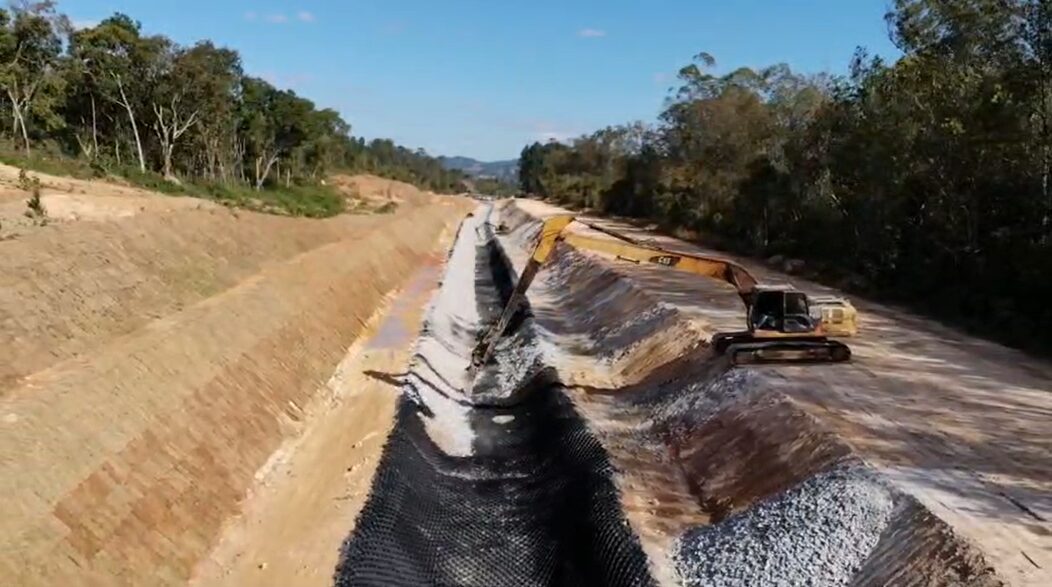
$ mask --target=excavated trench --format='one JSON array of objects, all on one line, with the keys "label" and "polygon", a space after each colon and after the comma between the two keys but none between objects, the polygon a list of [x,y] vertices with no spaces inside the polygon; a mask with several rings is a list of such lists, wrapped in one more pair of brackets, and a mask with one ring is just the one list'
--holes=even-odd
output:
[{"label": "excavated trench", "polygon": [[[513,286],[513,269],[491,233],[487,209],[464,222],[450,259],[446,282],[435,300],[405,384],[395,426],[384,451],[368,501],[351,536],[346,540],[335,576],[336,585],[471,585],[491,587],[533,585],[652,585],[645,556],[621,511],[610,464],[600,442],[590,433],[538,351],[524,358],[522,348],[535,349],[532,317],[527,308],[509,328],[511,342],[497,355],[498,366],[484,371],[472,385],[462,373],[482,326],[495,321]],[[469,271],[474,274],[473,291],[456,290]]]},{"label": "excavated trench", "polygon": [[505,331],[491,363],[472,381],[466,375],[472,349],[487,324],[495,322],[537,237],[540,221],[509,204],[499,218],[510,230],[494,239],[489,208],[464,221],[448,261],[445,280],[432,304],[403,386],[401,404],[368,499],[352,535],[345,541],[335,578],[336,585],[677,585],[692,586],[949,584],[985,587],[1001,584],[982,556],[912,498],[889,483],[795,400],[791,381],[761,369],[731,369],[705,348],[706,325],[689,320],[607,265],[560,245],[530,294],[531,303]]}]

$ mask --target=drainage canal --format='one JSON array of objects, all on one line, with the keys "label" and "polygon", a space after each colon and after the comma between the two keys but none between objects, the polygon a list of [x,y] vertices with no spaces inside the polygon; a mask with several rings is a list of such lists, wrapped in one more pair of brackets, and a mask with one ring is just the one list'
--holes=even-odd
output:
[{"label": "drainage canal", "polygon": [[[334,581],[339,586],[377,585],[388,586],[457,585],[480,587],[524,586],[651,585],[646,559],[622,514],[608,459],[600,443],[591,435],[549,369],[532,378],[525,393],[482,389],[483,395],[519,398],[511,405],[471,406],[466,398],[443,397],[462,406],[471,436],[470,455],[451,455],[434,442],[424,422],[433,415],[417,394],[404,393],[367,502],[353,534],[345,541]],[[481,242],[475,251],[475,302],[480,323],[494,321],[511,289],[512,279],[508,263],[483,220],[464,223],[457,246]],[[495,377],[484,377],[481,387],[497,385]],[[518,320],[517,328],[531,328],[532,320]],[[463,331],[462,336],[473,337],[476,333]]]}]

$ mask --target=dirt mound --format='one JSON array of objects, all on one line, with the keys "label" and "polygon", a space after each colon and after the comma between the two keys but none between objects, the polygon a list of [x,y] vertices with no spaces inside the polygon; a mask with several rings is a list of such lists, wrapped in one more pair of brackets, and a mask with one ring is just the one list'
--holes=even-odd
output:
[{"label": "dirt mound", "polygon": [[[28,177],[37,179],[40,183],[41,204],[46,212],[48,224],[61,224],[82,221],[99,221],[130,218],[145,213],[162,213],[186,210],[208,210],[220,208],[216,203],[198,199],[167,196],[111,182],[95,180],[82,180],[60,177],[29,171]],[[27,217],[27,201],[31,194],[20,185],[20,170],[15,167],[0,164],[0,241],[9,240],[33,233],[43,225],[39,220]]]},{"label": "dirt mound", "polygon": [[385,211],[393,206],[406,205],[419,205],[429,202],[435,197],[433,193],[421,190],[411,184],[370,175],[333,175],[328,181],[347,198],[348,209],[352,211],[364,209]]},{"label": "dirt mound", "polygon": [[51,225],[0,243],[0,345],[13,359],[2,364],[0,444],[0,574],[18,585],[183,583],[237,505],[258,471],[284,439],[298,432],[305,412],[372,314],[424,259],[435,255],[438,235],[452,230],[466,209],[457,201],[437,201],[391,215],[311,221],[221,210],[184,210],[142,213],[124,219]]},{"label": "dirt mound", "polygon": [[[538,327],[549,343],[560,378],[572,387],[575,404],[596,431],[619,472],[622,504],[651,561],[655,576],[665,584],[695,585],[816,584],[828,585],[927,584],[934,576],[939,584],[986,585],[1000,582],[978,551],[878,471],[869,468],[848,443],[798,403],[776,368],[732,369],[706,347],[712,328],[651,296],[599,258],[559,245],[547,269],[541,273],[529,295]],[[511,230],[505,239],[520,271],[537,230],[537,220],[512,203],[501,210],[501,219]]]}]

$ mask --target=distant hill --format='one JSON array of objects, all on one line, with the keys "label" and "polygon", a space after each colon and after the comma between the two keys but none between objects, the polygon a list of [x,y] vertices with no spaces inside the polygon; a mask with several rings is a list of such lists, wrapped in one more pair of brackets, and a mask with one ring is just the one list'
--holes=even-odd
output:
[{"label": "distant hill", "polygon": [[439,161],[447,169],[460,170],[475,178],[491,178],[515,184],[518,180],[518,160],[512,160],[489,162],[483,162],[469,157],[438,157]]}]

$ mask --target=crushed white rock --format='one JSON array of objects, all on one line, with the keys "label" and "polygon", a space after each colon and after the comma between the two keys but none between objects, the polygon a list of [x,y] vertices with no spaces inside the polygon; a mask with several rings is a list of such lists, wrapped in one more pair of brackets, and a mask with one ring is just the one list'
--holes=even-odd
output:
[{"label": "crushed white rock", "polygon": [[686,587],[704,586],[721,587],[742,586],[791,586],[806,585],[819,587],[848,585],[878,542],[891,517],[894,501],[892,490],[862,467],[844,467],[814,477],[778,496],[717,524],[692,530],[677,540],[673,547],[673,559]]},{"label": "crushed white rock", "polygon": [[471,352],[480,321],[475,296],[475,260],[479,236],[476,229],[486,221],[488,207],[483,206],[476,210],[474,216],[465,220],[449,258],[442,284],[431,303],[403,389],[406,396],[423,407],[418,415],[423,421],[428,434],[440,449],[452,456],[471,456],[474,436],[469,419],[470,408],[465,396]]}]

